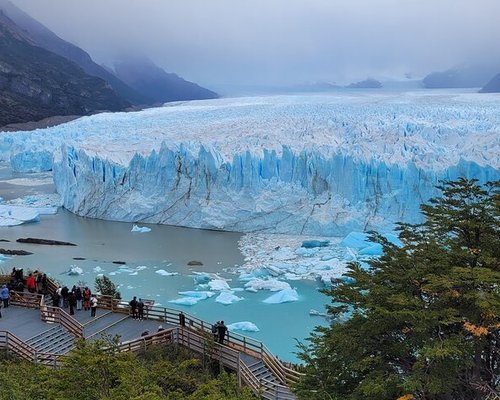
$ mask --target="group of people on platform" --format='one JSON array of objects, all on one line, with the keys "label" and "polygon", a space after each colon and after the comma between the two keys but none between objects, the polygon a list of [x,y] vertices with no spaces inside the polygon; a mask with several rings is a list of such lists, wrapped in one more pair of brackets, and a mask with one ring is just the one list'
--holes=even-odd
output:
[{"label": "group of people on platform", "polygon": [[30,293],[47,294],[48,292],[48,278],[46,274],[36,270],[33,272],[29,272],[27,277],[24,276],[24,272],[22,268],[18,269],[14,267],[11,272],[10,277],[10,281],[7,285],[8,289],[23,292],[26,288]]},{"label": "group of people on platform", "polygon": [[213,325],[212,326],[212,333],[215,341],[221,344],[225,343],[224,342],[224,339],[228,331],[227,327],[224,323],[224,321],[218,321]]},{"label": "group of people on platform", "polygon": [[81,311],[82,309],[86,311],[91,310],[91,317],[95,317],[98,303],[96,295],[92,293],[88,287],[81,288],[81,287],[74,285],[71,290],[66,286],[59,286],[57,290],[52,295],[52,302],[53,306],[63,308],[69,308],[69,314],[74,315],[75,311]]}]

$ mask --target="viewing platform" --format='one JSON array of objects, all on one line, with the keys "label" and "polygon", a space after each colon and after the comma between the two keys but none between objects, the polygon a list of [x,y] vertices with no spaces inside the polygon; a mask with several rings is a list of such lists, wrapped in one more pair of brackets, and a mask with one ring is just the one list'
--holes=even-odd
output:
[{"label": "viewing platform", "polygon": [[[91,318],[90,311],[80,310],[71,315],[63,308],[51,306],[50,295],[10,291],[10,306],[2,309],[2,317],[0,321],[0,347],[9,354],[13,354],[30,361],[56,367],[62,362],[64,357],[74,348],[78,339],[93,340],[119,336],[118,351],[130,351],[136,353],[143,351],[152,345],[177,344],[219,361],[227,368],[237,372],[238,383],[246,385],[257,395],[270,400],[291,400],[296,398],[288,387],[300,379],[300,373],[286,366],[268,350],[263,343],[251,338],[231,332],[224,339],[224,344],[215,343],[211,328],[212,324],[185,313],[185,324],[181,325],[178,310],[151,305],[146,308],[143,321],[134,319],[130,316],[128,304],[108,296],[97,296],[98,304],[96,316]],[[49,292],[56,291],[56,285],[50,280]],[[0,285],[9,280],[9,276],[0,276]]]}]

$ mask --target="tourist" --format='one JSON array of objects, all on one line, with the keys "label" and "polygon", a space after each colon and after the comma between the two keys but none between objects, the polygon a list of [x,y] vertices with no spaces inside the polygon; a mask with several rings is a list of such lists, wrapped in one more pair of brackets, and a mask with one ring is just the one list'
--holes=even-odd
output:
[{"label": "tourist", "polygon": [[138,303],[135,295],[132,300],[129,302],[130,310],[131,314],[134,319],[137,319],[138,317],[138,311],[137,306],[138,308]]},{"label": "tourist", "polygon": [[85,311],[87,311],[91,308],[90,307],[91,292],[90,289],[88,287],[85,287],[83,293],[83,306]]},{"label": "tourist", "polygon": [[42,294],[44,294],[43,291],[42,281],[43,275],[41,272],[35,271],[37,273],[36,276],[36,289],[37,293]]},{"label": "tourist", "polygon": [[181,311],[179,314],[179,323],[181,327],[185,327],[185,316],[183,312]]},{"label": "tourist", "polygon": [[82,291],[80,287],[77,287],[75,291],[76,306],[76,310],[78,311],[82,310],[82,304],[83,296]]},{"label": "tourist", "polygon": [[223,345],[225,334],[226,336],[227,328],[224,323],[224,321],[220,321],[217,328],[218,340],[219,343]]},{"label": "tourist", "polygon": [[75,294],[72,290],[68,295],[68,300],[70,315],[74,315],[74,309],[76,306],[76,299]]},{"label": "tourist", "polygon": [[48,279],[45,273],[44,273],[41,279],[42,291],[42,292],[44,295],[48,294]]},{"label": "tourist", "polygon": [[36,289],[36,280],[32,273],[29,273],[29,275],[26,281],[26,285],[28,290],[30,293],[34,293]]},{"label": "tourist", "polygon": [[3,303],[3,307],[6,308],[9,306],[9,289],[5,283],[2,287],[2,288],[0,291],[0,299],[1,299]]},{"label": "tourist", "polygon": [[66,308],[68,307],[68,300],[69,290],[67,286],[63,286],[62,291],[61,289],[61,294],[63,302],[63,307]]},{"label": "tourist", "polygon": [[140,297],[138,303],[137,301],[138,316],[139,320],[143,320],[144,318],[144,309],[145,305],[141,298]]},{"label": "tourist", "polygon": [[60,294],[59,296],[58,291],[55,291],[52,295],[52,305],[55,307],[59,307],[60,303]]},{"label": "tourist", "polygon": [[212,325],[211,330],[213,335],[214,341],[218,342],[218,327],[220,323],[220,321],[217,321],[216,323]]},{"label": "tourist", "polygon": [[146,330],[141,333],[141,337],[148,336],[149,334],[149,332],[150,331]]},{"label": "tourist", "polygon": [[160,332],[164,330],[163,326],[160,324],[158,327],[157,332]]},{"label": "tourist", "polygon": [[58,302],[57,304],[54,304],[54,306],[57,306],[61,308],[63,307],[62,288],[60,285],[56,291]]},{"label": "tourist", "polygon": [[93,294],[92,293],[90,300],[91,317],[95,317],[96,315],[97,304],[98,302],[96,296]]}]

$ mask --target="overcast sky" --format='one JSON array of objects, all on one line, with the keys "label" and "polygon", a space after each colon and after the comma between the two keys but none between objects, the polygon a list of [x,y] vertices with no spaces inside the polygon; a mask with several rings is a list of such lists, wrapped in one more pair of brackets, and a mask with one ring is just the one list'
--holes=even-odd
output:
[{"label": "overcast sky", "polygon": [[63,38],[85,49],[99,63],[111,65],[116,55],[140,52],[167,70],[209,87],[221,84],[249,84],[278,85],[322,81],[345,83],[366,78],[403,78],[406,72],[420,78],[430,71],[481,58],[500,57],[500,0],[10,0]]}]

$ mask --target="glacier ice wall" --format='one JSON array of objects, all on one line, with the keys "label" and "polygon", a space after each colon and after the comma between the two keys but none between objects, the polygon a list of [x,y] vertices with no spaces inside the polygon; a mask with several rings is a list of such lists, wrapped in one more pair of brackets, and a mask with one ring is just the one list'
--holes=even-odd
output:
[{"label": "glacier ice wall", "polygon": [[85,151],[64,147],[61,161],[54,166],[54,179],[66,208],[77,214],[95,218],[129,221],[136,221],[245,232],[265,232],[322,235],[341,235],[354,230],[391,228],[395,221],[418,222],[420,217],[419,205],[438,193],[435,188],[440,179],[455,179],[461,176],[474,177],[483,182],[500,178],[500,171],[490,167],[481,167],[473,162],[462,162],[443,171],[428,171],[417,168],[411,163],[399,166],[376,162],[364,163],[342,154],[327,158],[318,153],[305,151],[296,154],[284,146],[279,157],[275,151],[264,150],[262,158],[250,153],[236,154],[230,162],[221,162],[215,151],[201,146],[197,155],[183,147],[173,150],[164,145],[159,152],[153,152],[148,156],[135,155],[127,167],[88,155]]},{"label": "glacier ice wall", "polygon": [[434,187],[441,179],[454,179],[460,176],[478,179],[483,182],[500,178],[500,104],[498,96],[450,91],[423,91],[403,93],[378,93],[349,92],[326,95],[276,96],[189,102],[130,113],[99,114],[35,132],[0,134],[0,160],[8,160],[17,171],[53,169],[55,183],[67,209],[83,216],[126,221],[161,223],[194,227],[252,232],[257,231],[319,235],[342,235],[352,230],[387,229],[396,221],[418,222],[420,203],[438,194]]}]

